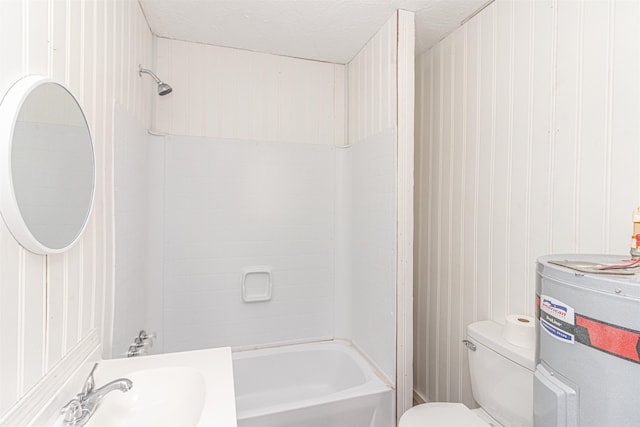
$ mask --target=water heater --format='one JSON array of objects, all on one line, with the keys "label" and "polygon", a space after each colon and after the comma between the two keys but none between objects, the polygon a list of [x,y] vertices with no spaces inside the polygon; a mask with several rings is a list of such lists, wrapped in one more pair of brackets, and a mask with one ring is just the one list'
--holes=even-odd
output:
[{"label": "water heater", "polygon": [[625,256],[571,255],[547,255],[538,260],[536,290],[537,314],[537,363],[534,381],[534,426],[539,427],[617,427],[640,426],[640,268],[624,270],[610,270],[608,274],[599,274],[599,266],[620,263]]}]

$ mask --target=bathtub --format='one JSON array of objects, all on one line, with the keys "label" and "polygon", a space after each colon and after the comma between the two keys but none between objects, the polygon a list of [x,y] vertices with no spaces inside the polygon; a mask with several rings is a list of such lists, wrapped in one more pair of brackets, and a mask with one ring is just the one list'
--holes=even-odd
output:
[{"label": "bathtub", "polygon": [[394,401],[393,389],[387,385],[377,376],[372,366],[349,343],[340,341],[326,341],[254,350],[233,352],[233,366],[238,427],[389,427],[395,425],[393,413]]}]

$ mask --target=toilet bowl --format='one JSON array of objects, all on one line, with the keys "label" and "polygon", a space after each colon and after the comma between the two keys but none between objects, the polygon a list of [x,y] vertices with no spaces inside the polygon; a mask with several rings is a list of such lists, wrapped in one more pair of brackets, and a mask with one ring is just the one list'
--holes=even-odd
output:
[{"label": "toilet bowl", "polygon": [[502,325],[492,321],[480,321],[467,326],[469,365],[473,396],[481,408],[473,410],[460,403],[431,402],[415,406],[403,414],[399,422],[399,427],[533,427],[533,393],[534,349],[516,346],[506,341],[502,335]]}]

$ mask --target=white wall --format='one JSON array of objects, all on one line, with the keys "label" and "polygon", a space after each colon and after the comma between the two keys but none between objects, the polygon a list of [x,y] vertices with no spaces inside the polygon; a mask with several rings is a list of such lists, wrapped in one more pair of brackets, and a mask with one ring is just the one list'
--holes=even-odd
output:
[{"label": "white wall", "polygon": [[396,85],[397,73],[397,17],[395,13],[351,61],[347,65],[348,85],[347,101],[348,107],[348,119],[347,126],[349,143],[354,143],[397,126],[397,89]]},{"label": "white wall", "polygon": [[345,109],[344,100],[344,66],[340,65],[187,42],[158,38],[157,43],[157,73],[174,88],[172,95],[158,98],[157,103],[155,127],[158,131],[174,135],[202,136],[233,139],[340,145],[344,144]]},{"label": "white wall", "polygon": [[119,103],[114,106],[114,185],[115,231],[115,282],[114,305],[118,309],[113,321],[113,336],[112,357],[125,357],[130,344],[141,329],[152,331],[149,321],[149,292],[151,264],[150,238],[154,230],[150,227],[153,214],[151,201],[153,176],[152,139],[143,125],[124,109]]},{"label": "white wall", "polygon": [[628,253],[631,211],[640,200],[639,146],[640,86],[640,3],[623,1],[516,1],[498,0],[417,60],[416,158],[417,166],[417,198],[415,317],[415,381],[417,393],[430,400],[472,402],[465,349],[460,343],[468,323],[482,319],[502,321],[507,313],[534,313],[535,260],[539,255],[565,252]]},{"label": "white wall", "polygon": [[8,0],[0,2],[0,93],[4,93],[20,77],[31,74],[48,76],[67,85],[84,107],[94,140],[97,164],[97,182],[95,208],[84,236],[75,247],[65,254],[50,256],[37,256],[21,248],[8,231],[4,223],[0,223],[0,338],[0,418],[42,379],[80,350],[86,356],[100,339],[107,354],[110,349],[113,272],[113,206],[112,103],[115,98],[144,123],[148,123],[150,87],[144,86],[136,71],[137,64],[149,62],[151,55],[151,36],[137,1],[92,1],[78,2],[60,1]]},{"label": "white wall", "polygon": [[415,128],[414,124],[415,108],[415,13],[407,11],[398,10],[398,36],[397,115],[398,119],[397,166],[397,284],[396,371],[396,396],[396,416],[398,420],[404,412],[413,406],[413,299],[414,213],[414,162]]},{"label": "white wall", "polygon": [[[164,170],[163,285],[163,350],[169,352],[221,346],[243,346],[328,338],[332,337],[333,319],[333,266],[335,162],[334,148],[325,144],[309,144],[261,142],[199,137],[166,136]],[[272,297],[270,301],[244,302],[241,291],[243,269],[254,266],[269,266],[272,272]]]},{"label": "white wall", "polygon": [[396,197],[397,97],[396,83],[397,51],[397,17],[395,13],[380,30],[347,66],[349,119],[348,124],[349,143],[354,145],[341,154],[346,158],[338,163],[347,169],[341,172],[346,188],[339,190],[347,193],[339,197],[349,203],[347,208],[342,207],[339,227],[348,234],[336,237],[348,240],[338,245],[346,254],[346,264],[337,268],[347,277],[336,276],[336,287],[349,286],[348,292],[338,290],[336,295],[342,295],[348,302],[340,305],[348,311],[342,315],[347,323],[344,331],[338,329],[335,333],[343,333],[372,360],[391,382],[395,384],[396,312]]},{"label": "white wall", "polygon": [[[347,312],[344,316],[347,323],[346,335],[342,335],[344,325],[338,325],[336,334],[350,339],[384,374],[391,383],[395,383],[396,291],[396,141],[397,135],[395,129],[388,130],[364,139],[337,154],[345,156],[345,160],[339,164],[346,166],[345,179],[338,183],[349,196],[346,208],[341,209],[345,217],[340,220],[347,222],[346,235],[335,237],[339,239],[346,239],[349,251],[344,269],[348,274],[346,279],[337,278],[336,287],[347,287],[348,297]],[[339,263],[346,260],[335,260]]]}]

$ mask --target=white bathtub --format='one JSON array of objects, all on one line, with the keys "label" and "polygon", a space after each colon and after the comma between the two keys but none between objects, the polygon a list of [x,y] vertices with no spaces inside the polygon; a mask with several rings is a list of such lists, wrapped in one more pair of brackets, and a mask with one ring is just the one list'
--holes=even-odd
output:
[{"label": "white bathtub", "polygon": [[234,352],[233,363],[238,427],[390,427],[394,425],[393,408],[394,404],[393,390],[378,377],[368,362],[348,343],[340,341],[326,341],[264,349]]}]

